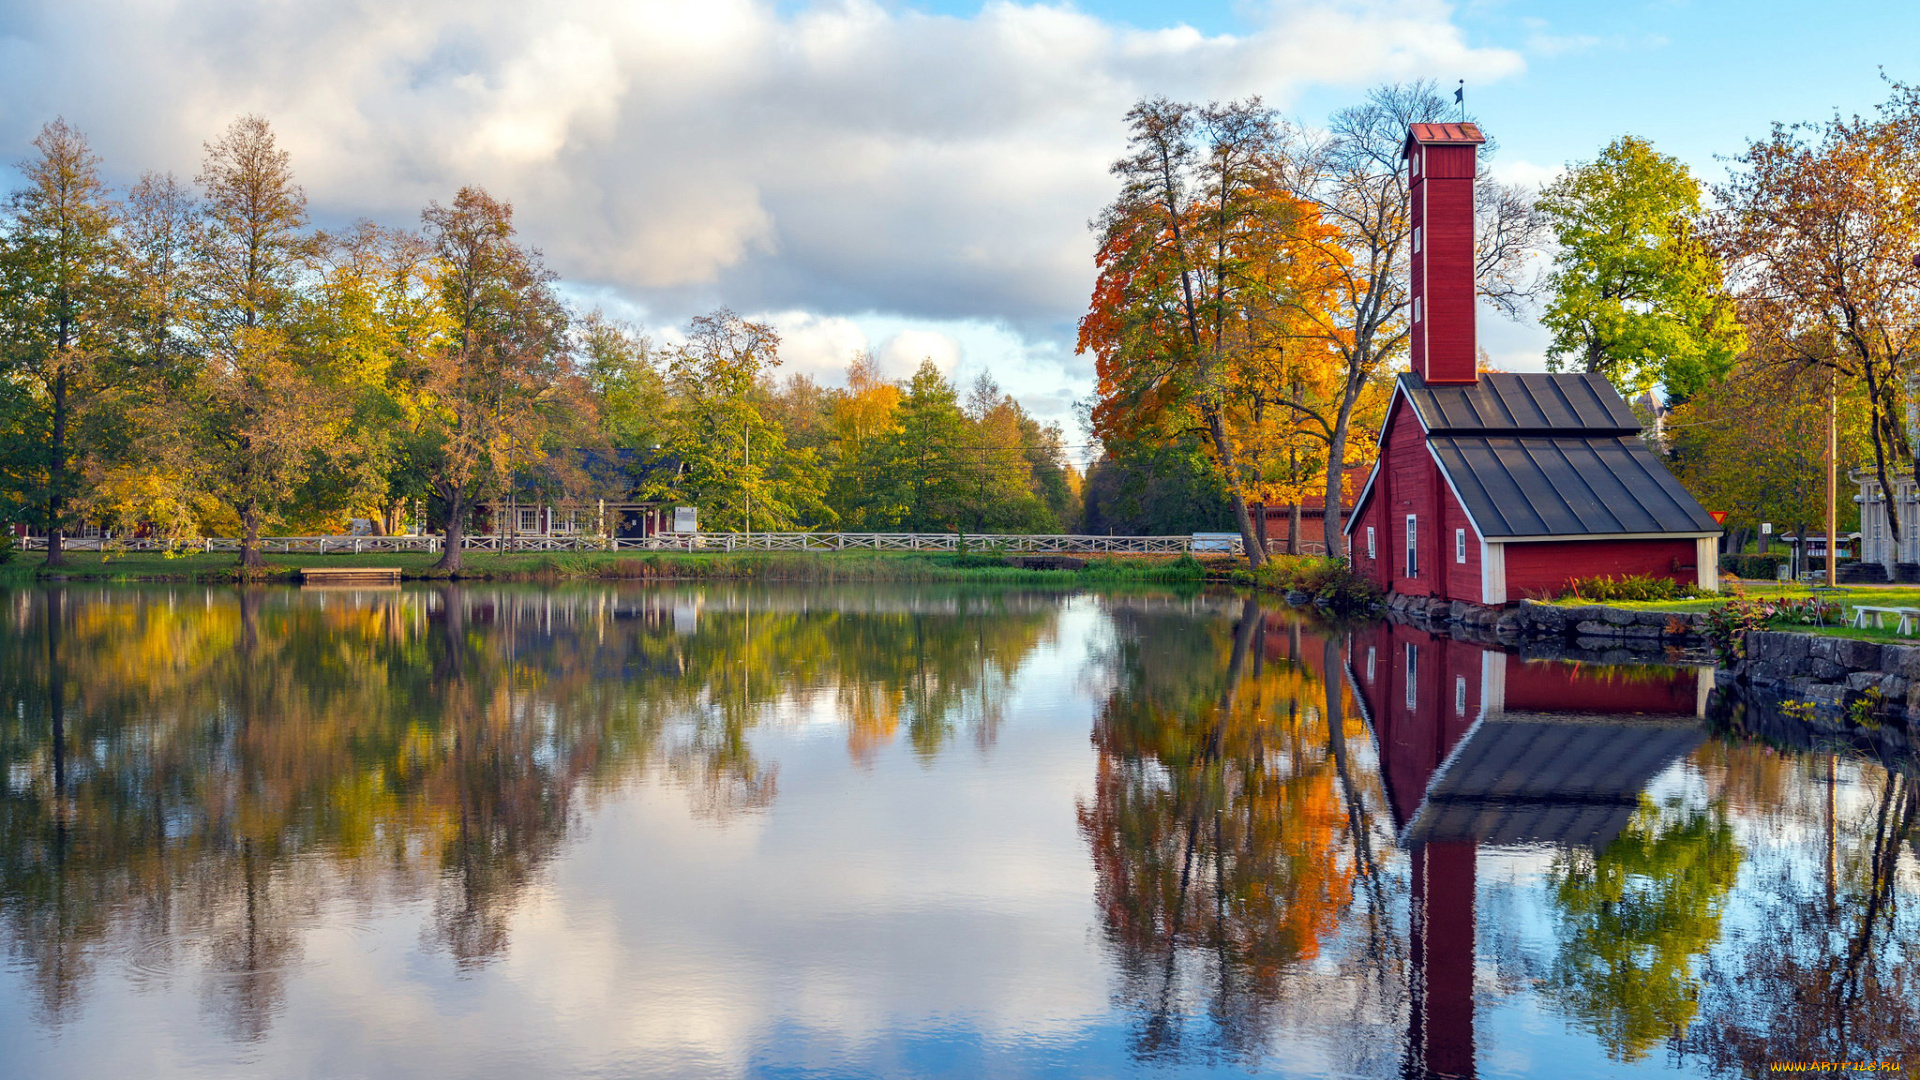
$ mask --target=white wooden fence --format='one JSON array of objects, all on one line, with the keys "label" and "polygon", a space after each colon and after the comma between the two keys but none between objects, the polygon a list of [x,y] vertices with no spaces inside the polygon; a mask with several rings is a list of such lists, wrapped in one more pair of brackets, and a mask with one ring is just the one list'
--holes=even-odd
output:
[{"label": "white wooden fence", "polygon": [[[985,552],[1012,554],[1242,554],[1241,540],[1219,536],[1108,536],[924,533],[755,532],[733,533],[662,534],[639,538],[480,535],[463,538],[463,550],[528,552],[595,551],[700,551],[704,552],[869,550],[876,551]],[[319,555],[441,551],[441,536],[338,536],[264,537],[258,542],[263,553]],[[187,543],[147,538],[92,538],[67,538],[63,544],[68,551],[136,551],[199,550],[207,552],[238,552],[241,542],[234,538],[208,538]],[[45,550],[46,538],[34,537],[19,541],[24,550]]]}]

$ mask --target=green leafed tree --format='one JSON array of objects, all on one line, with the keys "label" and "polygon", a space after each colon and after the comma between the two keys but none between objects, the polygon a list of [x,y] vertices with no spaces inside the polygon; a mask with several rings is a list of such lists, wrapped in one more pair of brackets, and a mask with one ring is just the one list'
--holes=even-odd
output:
[{"label": "green leafed tree", "polygon": [[11,412],[17,429],[8,433],[4,474],[13,490],[9,493],[26,520],[48,530],[48,565],[62,565],[64,531],[73,524],[72,508],[81,491],[81,471],[75,440],[80,411],[96,400],[119,328],[118,312],[124,295],[116,211],[84,135],[60,119],[45,125],[33,143],[39,153],[19,166],[25,184],[8,199],[4,234],[0,234],[0,374],[13,385]]},{"label": "green leafed tree", "polygon": [[777,333],[768,325],[743,319],[725,308],[691,320],[687,342],[667,364],[667,379],[673,401],[661,445],[673,468],[656,470],[642,491],[646,497],[698,505],[703,529],[781,531],[831,520],[832,514],[823,500],[827,479],[814,449],[789,446],[786,431],[769,417],[767,375],[779,362]]},{"label": "green leafed tree", "polygon": [[1536,204],[1552,231],[1558,250],[1547,284],[1552,297],[1540,321],[1553,335],[1548,351],[1549,364],[1604,375],[1625,394],[1643,391],[1658,383],[1680,396],[1691,393],[1724,373],[1745,345],[1720,262],[1695,230],[1701,211],[1701,188],[1685,165],[1634,136],[1624,136],[1605,147],[1594,161],[1578,165],[1542,191]]},{"label": "green leafed tree", "polygon": [[955,389],[929,358],[923,361],[908,384],[893,417],[894,428],[866,443],[852,469],[862,484],[856,511],[869,528],[915,531],[950,531],[969,526],[978,463],[968,458],[972,432],[966,415],[960,408]]}]

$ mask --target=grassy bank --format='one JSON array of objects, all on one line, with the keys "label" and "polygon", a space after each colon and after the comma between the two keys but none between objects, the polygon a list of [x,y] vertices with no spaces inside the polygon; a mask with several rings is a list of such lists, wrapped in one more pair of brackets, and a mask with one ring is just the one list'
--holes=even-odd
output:
[{"label": "grassy bank", "polygon": [[[1206,566],[1191,557],[1112,557],[1087,559],[1081,569],[1042,569],[1013,565],[998,555],[959,553],[791,552],[716,554],[665,552],[639,553],[570,552],[548,553],[469,552],[460,578],[474,580],[742,580],[843,582],[872,581],[976,581],[1069,586],[1113,582],[1200,582],[1209,575]],[[75,581],[173,581],[228,582],[240,577],[234,555],[191,553],[172,556],[150,553],[69,553],[67,566],[48,571],[41,554],[20,555],[0,567],[0,580],[20,582],[53,578]],[[438,556],[427,553],[385,553],[379,554],[267,555],[263,581],[296,581],[299,567],[396,567],[407,580],[445,579],[448,575],[432,568]]]}]

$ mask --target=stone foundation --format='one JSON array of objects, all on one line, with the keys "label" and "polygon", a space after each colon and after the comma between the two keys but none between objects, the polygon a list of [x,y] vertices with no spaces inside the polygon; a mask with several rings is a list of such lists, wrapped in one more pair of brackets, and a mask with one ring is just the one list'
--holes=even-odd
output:
[{"label": "stone foundation", "polygon": [[1624,645],[1639,647],[1697,646],[1703,643],[1703,618],[1700,614],[1629,610],[1601,605],[1569,607],[1523,600],[1513,607],[1496,607],[1396,593],[1388,597],[1387,610],[1432,628],[1453,627],[1489,631],[1501,638],[1550,639],[1569,643],[1585,649],[1603,651]]}]

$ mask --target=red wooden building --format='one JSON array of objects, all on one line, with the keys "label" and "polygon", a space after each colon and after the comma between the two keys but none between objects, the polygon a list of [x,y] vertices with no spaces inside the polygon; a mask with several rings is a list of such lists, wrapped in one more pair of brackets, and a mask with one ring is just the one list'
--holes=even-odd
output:
[{"label": "red wooden building", "polygon": [[1381,436],[1381,453],[1346,526],[1354,566],[1390,591],[1491,605],[1559,594],[1576,577],[1636,575],[1659,576],[1716,588],[1718,526],[1639,437],[1641,424],[1605,378],[1584,374],[1484,374],[1476,371],[1473,186],[1480,133],[1473,124],[1415,124],[1405,143],[1411,191],[1411,373],[1399,376]]}]

